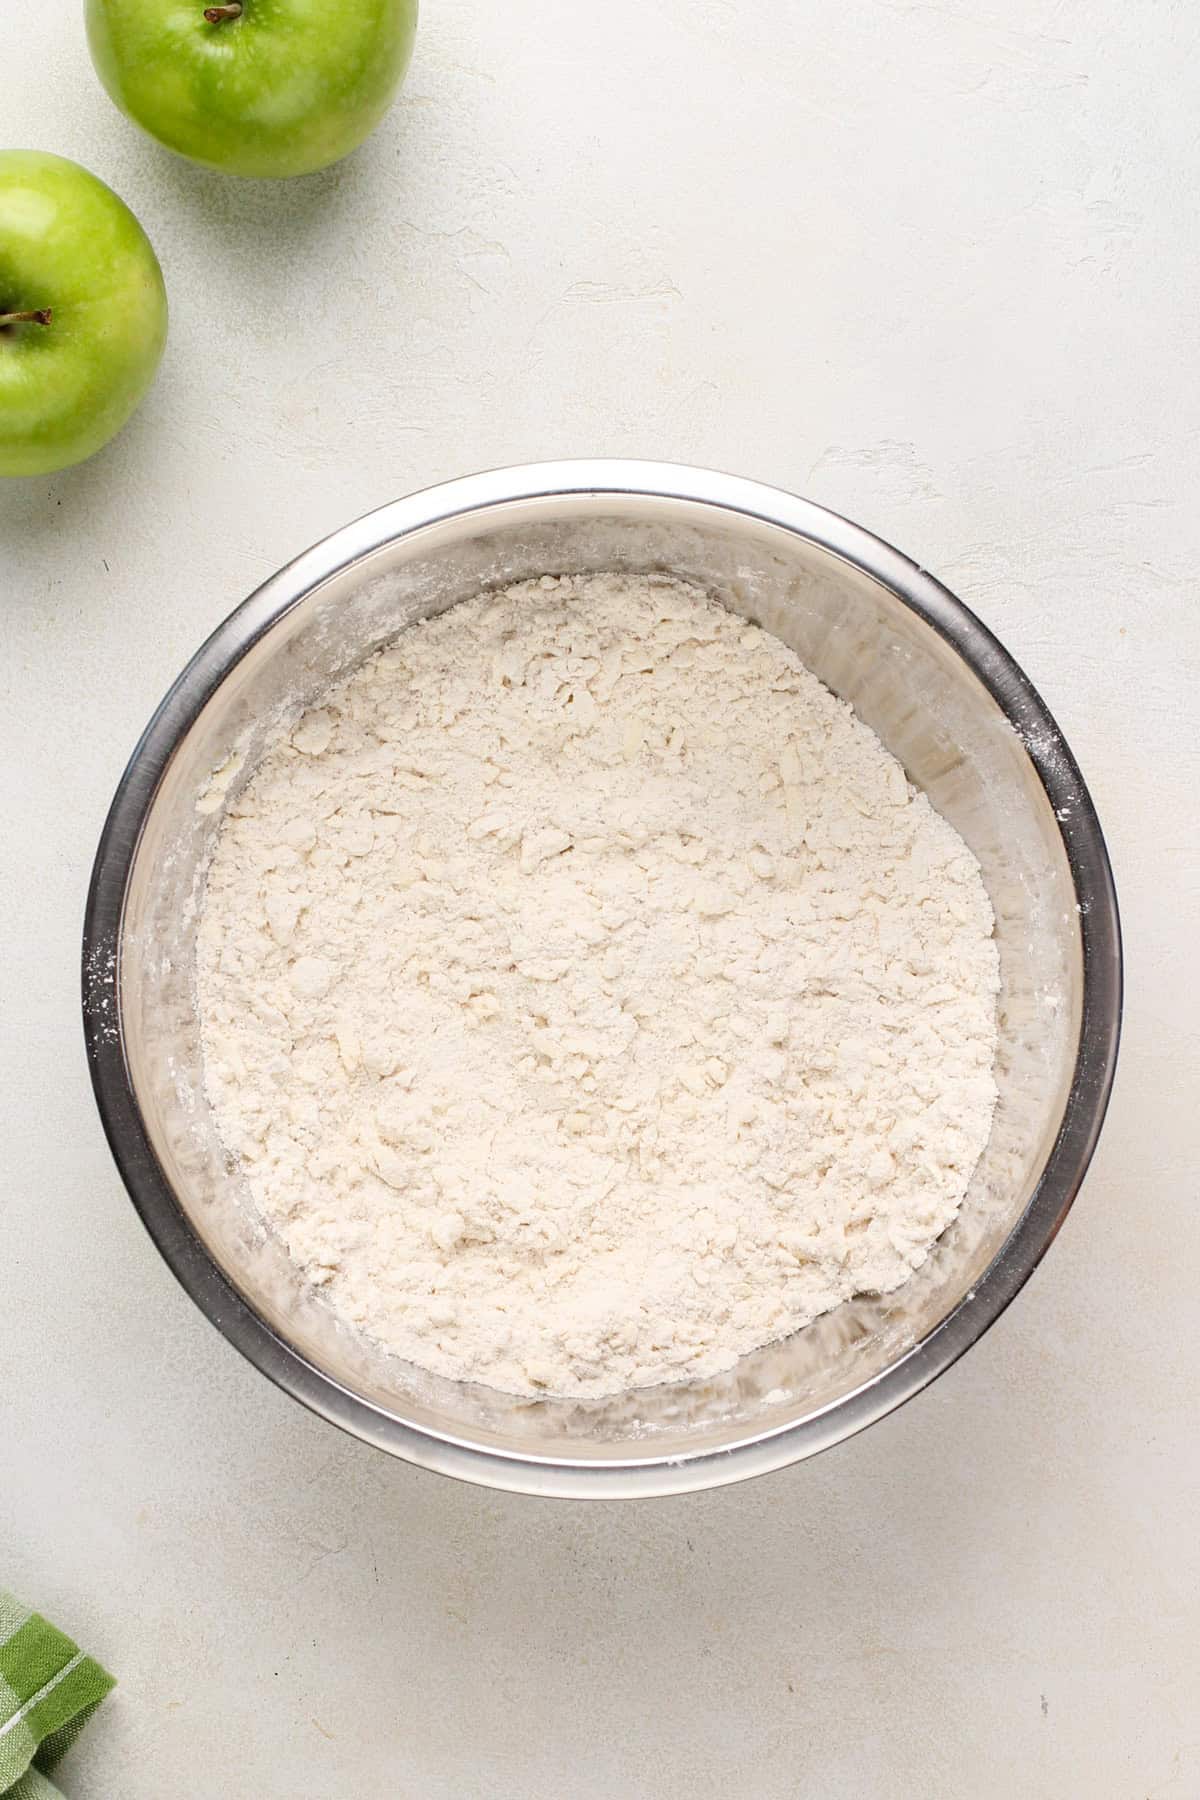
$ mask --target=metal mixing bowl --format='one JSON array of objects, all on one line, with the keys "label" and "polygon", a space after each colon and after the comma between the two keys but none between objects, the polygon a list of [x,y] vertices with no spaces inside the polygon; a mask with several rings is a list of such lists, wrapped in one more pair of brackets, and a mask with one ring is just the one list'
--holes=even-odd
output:
[{"label": "metal mixing bowl", "polygon": [[[1030,682],[988,631],[931,576],[867,532],[810,503],[745,480],[669,465],[611,461],[549,464],[469,477],[397,502],[339,531],[268,580],[201,647],[154,715],[118,788],[97,853],[84,934],[84,1020],[96,1096],[115,1159],[144,1222],[174,1273],[211,1320],[264,1374],[328,1419],[376,1445],[431,1469],[514,1490],[585,1498],[658,1494],[732,1482],[820,1451],[891,1411],[945,1369],[988,1327],[1020,1288],[1058,1230],[1081,1182],[1101,1126],[1116,1060],[1121,998],[1120,940],[1114,888],[1100,827],[1072,755]],[[519,1398],[431,1376],[384,1355],[335,1320],[241,1198],[239,1177],[219,1145],[204,1095],[193,990],[193,929],[206,860],[232,770],[251,768],[272,726],[409,624],[483,588],[540,573],[617,569],[676,571],[786,641],[831,689],[849,701],[976,853],[994,906],[1002,975],[997,1114],[961,1213],[919,1272],[896,1293],[849,1302],[789,1339],[749,1354],[721,1378],[642,1389],[600,1401]]]}]

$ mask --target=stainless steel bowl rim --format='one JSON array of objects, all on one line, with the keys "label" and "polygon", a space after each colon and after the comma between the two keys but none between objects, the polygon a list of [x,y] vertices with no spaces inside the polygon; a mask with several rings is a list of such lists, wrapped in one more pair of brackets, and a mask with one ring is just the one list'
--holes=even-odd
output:
[{"label": "stainless steel bowl rim", "polygon": [[[970,610],[927,572],[875,535],[814,503],[751,480],[668,463],[592,459],[535,464],[464,477],[392,502],[333,533],[276,573],[231,614],[198,650],[154,712],[118,785],[97,849],[87,904],[83,942],[84,1031],[96,1100],[115,1161],[142,1220],[173,1273],[212,1323],[269,1379],[326,1419],[359,1437],[425,1468],[497,1488],[561,1497],[611,1498],[658,1495],[726,1484],[776,1469],[831,1446],[881,1418],[925,1387],[977,1340],[1014,1298],[1056,1236],[1082,1182],[1101,1128],[1115,1071],[1122,1007],[1122,955],[1116,893],[1103,835],[1084,780],[1049,711],[1021,668]],[[348,1391],[282,1340],[226,1278],[191,1227],[151,1148],[130,1078],[120,1024],[94,1004],[98,982],[118,989],[124,900],[142,828],[170,758],[216,688],[274,622],[321,584],[395,540],[445,519],[513,502],[561,495],[676,498],[744,515],[796,532],[875,579],[941,634],[974,672],[1020,734],[1058,819],[1075,889],[1083,947],[1083,1012],[1079,1050],[1061,1127],[1030,1202],[981,1280],[935,1329],[876,1377],[801,1421],[746,1434],[724,1448],[668,1457],[653,1453],[601,1459],[497,1452],[453,1435],[420,1428]]]}]

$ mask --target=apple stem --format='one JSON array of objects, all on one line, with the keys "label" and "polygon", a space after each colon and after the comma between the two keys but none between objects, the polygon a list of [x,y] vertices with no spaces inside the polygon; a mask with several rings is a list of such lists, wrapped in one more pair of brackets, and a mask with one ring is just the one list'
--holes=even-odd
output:
[{"label": "apple stem", "polygon": [[52,308],[43,309],[0,313],[0,328],[20,323],[34,323],[45,326],[51,324],[52,314]]},{"label": "apple stem", "polygon": [[213,5],[205,8],[204,17],[210,24],[218,24],[226,20],[236,19],[241,16],[243,9],[241,0],[229,0],[228,4]]}]

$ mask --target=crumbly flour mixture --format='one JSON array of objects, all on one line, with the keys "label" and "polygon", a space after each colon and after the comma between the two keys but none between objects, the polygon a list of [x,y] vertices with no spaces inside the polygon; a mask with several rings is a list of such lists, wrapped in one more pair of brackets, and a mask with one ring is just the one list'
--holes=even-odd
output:
[{"label": "crumbly flour mixture", "polygon": [[991,1125],[998,974],[989,903],[973,856],[866,727],[773,638],[676,579],[610,574],[535,581],[474,599],[399,636],[276,742],[226,814],[212,861],[199,931],[198,982],[209,1098],[258,1208],[339,1314],[418,1366],[513,1391],[592,1395],[730,1368],[740,1353],[793,1331],[853,1294],[898,1287],[954,1216]]}]

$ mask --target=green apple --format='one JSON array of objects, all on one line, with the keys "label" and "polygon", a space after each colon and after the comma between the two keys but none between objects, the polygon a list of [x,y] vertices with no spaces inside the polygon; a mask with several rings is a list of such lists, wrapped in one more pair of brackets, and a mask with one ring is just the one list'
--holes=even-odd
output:
[{"label": "green apple", "polygon": [[416,27],[418,0],[238,0],[207,6],[204,0],[87,0],[86,21],[93,62],[109,94],[132,119],[171,149],[209,166],[247,177],[286,177],[310,172],[337,161],[359,145],[382,119],[408,66]]},{"label": "green apple", "polygon": [[167,312],[162,274],[149,241],[133,214],[105,184],[72,161],[38,151],[0,151],[0,477],[45,474],[82,460],[103,446],[127,421],[152,383],[165,341]]}]

